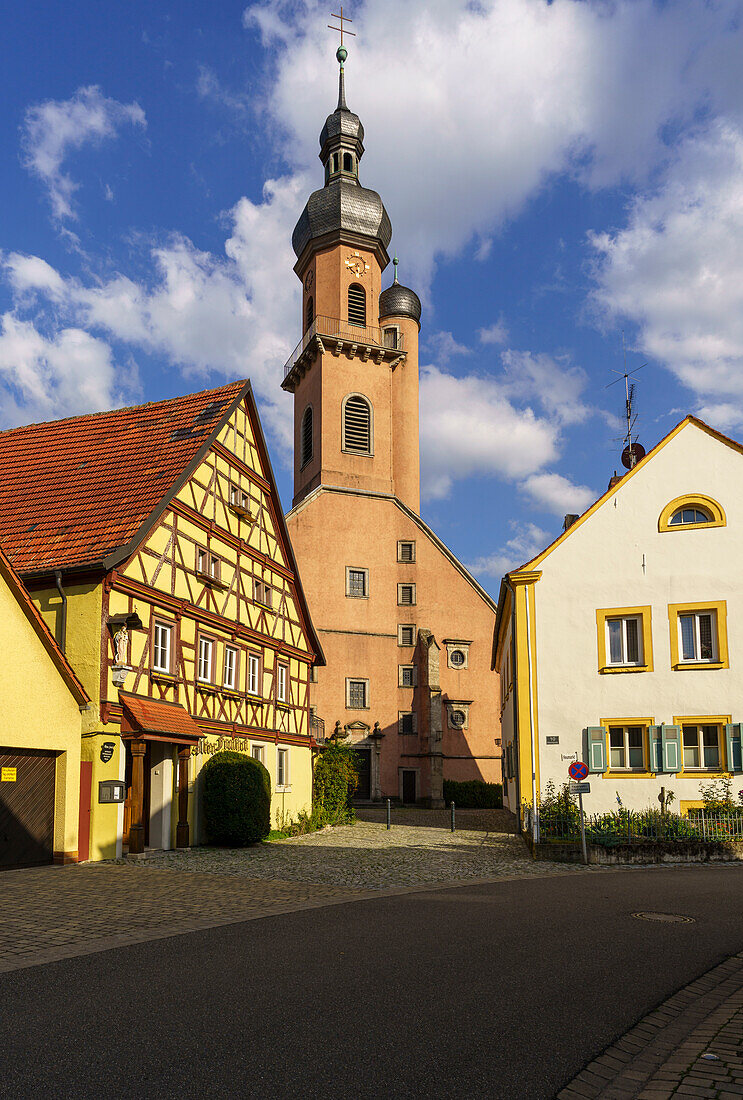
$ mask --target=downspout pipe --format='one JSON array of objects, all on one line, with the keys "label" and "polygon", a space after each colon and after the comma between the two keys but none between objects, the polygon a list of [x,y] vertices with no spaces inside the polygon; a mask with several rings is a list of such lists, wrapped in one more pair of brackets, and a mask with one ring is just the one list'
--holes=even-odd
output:
[{"label": "downspout pipe", "polygon": [[60,629],[60,639],[59,643],[62,653],[66,652],[67,605],[67,597],[62,586],[62,575],[60,570],[55,570],[55,584],[62,601],[62,605]]}]

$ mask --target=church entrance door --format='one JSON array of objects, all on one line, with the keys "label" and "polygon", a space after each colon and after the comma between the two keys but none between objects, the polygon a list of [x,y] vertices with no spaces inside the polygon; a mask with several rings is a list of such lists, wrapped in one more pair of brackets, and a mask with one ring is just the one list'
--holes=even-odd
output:
[{"label": "church entrance door", "polygon": [[356,760],[358,772],[358,785],[354,795],[354,799],[362,801],[369,801],[371,798],[371,750],[367,748],[356,749]]},{"label": "church entrance door", "polygon": [[415,770],[403,769],[402,774],[402,800],[403,804],[414,804],[416,801],[416,774]]}]

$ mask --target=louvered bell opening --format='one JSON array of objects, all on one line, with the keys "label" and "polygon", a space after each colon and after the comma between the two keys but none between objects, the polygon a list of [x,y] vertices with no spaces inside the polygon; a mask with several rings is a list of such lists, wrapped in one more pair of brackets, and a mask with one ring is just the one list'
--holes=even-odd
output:
[{"label": "louvered bell opening", "polygon": [[303,467],[311,460],[313,453],[313,412],[311,407],[307,407],[303,415],[301,429],[301,467]]},{"label": "louvered bell opening", "polygon": [[350,324],[365,327],[366,323],[366,298],[364,288],[355,284],[349,287],[348,296],[348,316]]},{"label": "louvered bell opening", "polygon": [[370,409],[364,398],[353,396],[346,401],[344,412],[344,419],[343,446],[346,451],[359,454],[370,454]]},{"label": "louvered bell opening", "polygon": [[309,330],[313,323],[314,319],[314,304],[313,297],[311,296],[307,299],[306,308],[305,331]]}]

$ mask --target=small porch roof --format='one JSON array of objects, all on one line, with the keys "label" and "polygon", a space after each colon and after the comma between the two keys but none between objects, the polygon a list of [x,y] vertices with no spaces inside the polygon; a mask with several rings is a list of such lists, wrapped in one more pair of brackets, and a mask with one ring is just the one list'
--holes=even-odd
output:
[{"label": "small porch roof", "polygon": [[181,704],[144,698],[120,691],[119,696],[123,711],[121,732],[124,739],[152,740],[194,746],[203,735],[201,729]]}]

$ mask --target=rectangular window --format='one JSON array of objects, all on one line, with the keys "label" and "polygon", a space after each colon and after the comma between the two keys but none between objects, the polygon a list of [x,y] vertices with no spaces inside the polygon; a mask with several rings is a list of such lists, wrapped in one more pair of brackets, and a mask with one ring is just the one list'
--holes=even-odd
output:
[{"label": "rectangular window", "polygon": [[398,562],[405,563],[411,563],[416,561],[416,545],[415,541],[398,541]]},{"label": "rectangular window", "polygon": [[210,577],[218,581],[220,578],[220,559],[204,548],[197,547],[196,556],[196,570],[198,574]]},{"label": "rectangular window", "polygon": [[416,627],[412,624],[398,624],[398,646],[415,646]]},{"label": "rectangular window", "polygon": [[276,784],[277,788],[283,788],[287,787],[289,782],[288,769],[288,749],[277,748],[277,775]]},{"label": "rectangular window", "polygon": [[346,567],[346,597],[368,598],[368,585],[369,571],[365,568],[360,568]]},{"label": "rectangular window", "polygon": [[398,683],[400,687],[414,687],[416,684],[416,669],[414,665],[399,665],[399,676]]},{"label": "rectangular window", "polygon": [[204,638],[199,638],[198,663],[198,679],[203,682],[210,683],[212,679],[213,643],[210,639]]},{"label": "rectangular window", "polygon": [[683,725],[683,763],[684,769],[719,770],[721,765],[720,734],[720,725]]},{"label": "rectangular window", "polygon": [[598,673],[653,671],[652,618],[652,610],[650,606],[596,609],[598,652]]},{"label": "rectangular window", "polygon": [[645,731],[643,726],[609,726],[610,766],[612,770],[646,770],[645,747]]},{"label": "rectangular window", "polygon": [[400,346],[399,335],[399,330],[395,327],[386,327],[384,330],[384,346],[389,349],[398,350]]},{"label": "rectangular window", "polygon": [[415,725],[415,714],[412,712],[399,712],[399,733],[404,735],[407,734],[413,734],[416,732]]},{"label": "rectangular window", "polygon": [[196,571],[202,574],[207,572],[208,566],[208,555],[206,550],[201,548],[197,548],[196,555]]},{"label": "rectangular window", "polygon": [[416,604],[416,585],[413,583],[402,583],[398,585],[398,605],[403,606],[410,606]]},{"label": "rectangular window", "polygon": [[717,660],[716,645],[715,612],[708,611],[699,613],[679,614],[678,618],[681,659],[686,662],[713,662]]},{"label": "rectangular window", "polygon": [[272,607],[272,601],[273,591],[271,587],[262,581],[256,580],[254,582],[253,596],[254,601],[270,608]]},{"label": "rectangular window", "polygon": [[153,670],[166,673],[170,673],[170,657],[171,649],[172,629],[171,625],[159,622],[155,622],[153,640]]},{"label": "rectangular window", "polygon": [[251,653],[248,659],[248,692],[253,695],[260,695],[260,670],[261,662],[259,656]]},{"label": "rectangular window", "polygon": [[251,754],[253,758],[263,764],[265,763],[264,756],[264,746],[255,744],[252,747]]},{"label": "rectangular window", "polygon": [[234,647],[226,646],[225,649],[223,686],[229,690],[235,690],[237,683],[237,674],[238,652]]},{"label": "rectangular window", "polygon": [[287,666],[284,664],[277,664],[277,700],[280,702],[287,702]]},{"label": "rectangular window", "polygon": [[368,709],[368,681],[361,679],[347,679],[347,709]]},{"label": "rectangular window", "polygon": [[642,646],[642,622],[639,616],[617,618],[606,618],[608,664],[613,665],[638,665],[643,663]]}]

